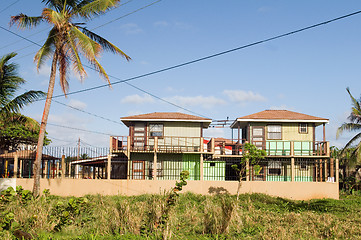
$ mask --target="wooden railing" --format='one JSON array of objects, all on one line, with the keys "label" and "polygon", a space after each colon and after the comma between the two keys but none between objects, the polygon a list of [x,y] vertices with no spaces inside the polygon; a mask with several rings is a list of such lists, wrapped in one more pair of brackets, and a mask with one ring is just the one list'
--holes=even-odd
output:
[{"label": "wooden railing", "polygon": [[[110,139],[110,147],[112,152],[127,151],[152,152],[180,153],[185,152],[204,153],[208,153],[222,155],[242,155],[243,143],[245,141],[238,142],[226,139],[222,140],[217,140],[213,138],[206,140],[202,137],[148,137],[143,141],[139,141],[139,138],[127,136],[112,136]],[[268,141],[253,141],[251,143],[266,151],[267,156],[329,156],[329,142],[325,141],[276,141],[270,140]]]},{"label": "wooden railing", "polygon": [[253,141],[252,143],[257,146],[263,146],[259,148],[266,151],[267,156],[329,156],[329,142],[325,141],[276,141],[271,140],[267,141]]}]

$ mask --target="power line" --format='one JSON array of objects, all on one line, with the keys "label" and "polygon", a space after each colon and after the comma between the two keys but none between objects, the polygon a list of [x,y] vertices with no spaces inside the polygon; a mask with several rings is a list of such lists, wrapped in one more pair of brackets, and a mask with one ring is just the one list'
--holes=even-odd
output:
[{"label": "power line", "polygon": [[[113,85],[114,85],[153,75],[163,72],[178,68],[209,59],[213,58],[246,48],[257,45],[274,40],[280,38],[295,34],[301,32],[314,28],[336,21],[356,15],[361,13],[361,11],[357,11],[352,13],[335,18],[316,24],[306,27],[293,31],[282,34],[269,38],[238,47],[207,56],[176,65],[148,73],[140,75],[126,79],[121,79],[111,75],[108,76],[119,80],[111,83]],[[89,88],[84,89],[68,93],[66,95],[70,95],[90,91],[108,86],[108,84],[102,84],[104,85],[99,85],[95,87]],[[15,33],[0,26],[0,28],[28,41],[36,45],[42,46],[38,44]],[[177,105],[172,103],[172,105],[180,108],[189,112],[194,112],[186,109]],[[65,95],[63,94],[57,95],[51,98],[56,98]],[[154,97],[156,95],[150,94],[146,90],[142,90],[146,93]],[[87,66],[85,66],[91,69],[96,71],[95,69]],[[162,100],[167,102],[165,99]],[[161,98],[157,97],[159,99],[163,99]]]},{"label": "power line", "polygon": [[48,121],[47,125],[48,125],[64,128],[80,131],[91,133],[99,134],[108,136],[112,136],[116,134],[111,134],[102,132],[94,131],[83,129],[72,127],[66,126],[50,123]]},{"label": "power line", "polygon": [[130,15],[142,10],[162,1],[163,0],[158,0],[156,1],[151,3],[147,5],[133,11],[120,17],[114,19],[98,26],[96,27],[91,29],[92,31],[96,29],[100,28],[111,23],[119,20]]},{"label": "power line", "polygon": [[[121,16],[115,19],[109,21],[103,24],[91,29],[91,31],[92,31],[99,28],[109,24],[123,18],[128,16],[137,12],[153,5],[163,0],[157,0],[159,1],[152,2],[152,3],[135,10],[131,12]],[[27,46],[22,48],[14,51],[15,52],[23,50],[32,46],[33,45],[29,45]],[[133,1],[134,0],[130,0],[120,5],[121,6],[123,6]],[[33,53],[32,54],[28,54],[21,57],[19,58],[21,58],[25,57],[29,55],[32,55]],[[92,20],[93,20],[101,15],[98,15],[91,19]],[[40,43],[47,39],[43,39],[43,40],[37,42]],[[109,11],[111,11],[117,8],[114,8]],[[56,35],[57,34],[53,35],[56,36]],[[35,51],[34,53],[36,53]]]},{"label": "power line", "polygon": [[6,7],[2,10],[1,9],[0,13],[2,13],[9,8],[21,0],[18,0],[14,2]]},{"label": "power line", "polygon": [[[178,68],[195,63],[213,58],[233,52],[263,43],[267,42],[294,34],[314,28],[336,21],[361,13],[361,11],[357,11],[350,14],[345,15],[326,21],[306,27],[269,38],[238,47],[207,56],[176,65],[158,70],[144,74],[129,78],[123,80],[111,75],[107,75],[120,81],[111,82],[111,85],[115,85],[121,83],[132,81],[137,79],[142,78],[164,72]],[[77,94],[80,93],[90,91],[101,88],[109,86],[108,84],[104,84],[93,87],[67,93],[67,95]],[[53,98],[64,96],[64,94],[53,96]],[[89,69],[95,70],[93,67]]]},{"label": "power line", "polygon": [[101,119],[105,120],[109,122],[115,123],[121,125],[125,125],[120,122],[115,121],[93,113],[88,112],[79,108],[74,107],[64,103],[57,101],[53,99],[53,101],[59,104],[70,108],[87,114]]}]

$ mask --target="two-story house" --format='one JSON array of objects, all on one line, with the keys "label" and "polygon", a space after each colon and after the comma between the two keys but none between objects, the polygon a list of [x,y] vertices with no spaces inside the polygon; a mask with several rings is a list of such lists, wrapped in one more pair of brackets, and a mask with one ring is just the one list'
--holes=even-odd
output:
[{"label": "two-story house", "polygon": [[[322,118],[285,110],[266,110],[264,111],[238,118],[231,124],[231,129],[238,129],[238,141],[241,142],[247,141],[261,149],[265,150],[267,155],[266,161],[263,164],[261,172],[258,176],[252,175],[253,179],[258,179],[269,181],[291,181],[291,177],[295,181],[318,181],[322,179],[325,181],[334,181],[334,163],[330,162],[329,149],[329,145],[326,141],[325,130],[325,124],[328,123],[328,119]],[[316,141],[316,127],[323,126],[323,135],[321,141]],[[293,171],[291,175],[291,164],[295,166]]]},{"label": "two-story house", "polygon": [[[125,137],[111,137],[111,144],[112,153],[117,155],[118,159],[122,159],[127,161],[127,167],[122,169],[127,172],[128,179],[162,179],[169,180],[178,178],[181,171],[187,169],[190,173],[190,179],[195,180],[200,180],[200,161],[201,155],[204,151],[203,136],[203,129],[208,127],[211,123],[211,119],[204,118],[177,112],[154,112],[156,113],[143,114],[125,117],[120,119],[129,129],[129,136]],[[157,172],[156,176],[153,174]]]}]

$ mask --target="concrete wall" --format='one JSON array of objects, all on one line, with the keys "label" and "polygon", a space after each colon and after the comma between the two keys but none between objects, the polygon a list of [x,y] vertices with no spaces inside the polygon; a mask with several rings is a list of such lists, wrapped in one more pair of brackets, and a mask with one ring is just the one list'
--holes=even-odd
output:
[{"label": "concrete wall", "polygon": [[[159,194],[171,189],[175,184],[175,180],[110,180],[88,179],[41,179],[41,192],[45,189],[50,189],[51,194],[62,196],[83,196],[87,194],[92,194],[115,195],[119,194],[124,195]],[[302,200],[328,198],[339,199],[338,183],[318,182],[253,182],[242,182],[241,193],[264,193],[273,196],[277,196],[297,200]],[[188,181],[188,185],[184,187],[184,192],[188,191],[201,194],[210,194],[225,193],[236,194],[238,182],[234,181]],[[16,179],[16,185],[21,185],[25,189],[32,190],[33,183],[33,179]]]}]

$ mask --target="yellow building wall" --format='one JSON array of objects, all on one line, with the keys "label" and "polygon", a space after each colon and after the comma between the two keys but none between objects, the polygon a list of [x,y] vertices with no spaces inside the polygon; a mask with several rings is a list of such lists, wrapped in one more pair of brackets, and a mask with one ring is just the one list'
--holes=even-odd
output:
[{"label": "yellow building wall", "polygon": [[[200,146],[201,144],[200,140],[201,135],[202,127],[201,123],[183,122],[159,122],[163,124],[163,137],[158,137],[158,146],[184,146],[186,147],[191,146]],[[149,127],[147,132],[148,138],[148,145],[154,145],[154,138],[149,137]]]},{"label": "yellow building wall", "polygon": [[201,123],[180,122],[179,122],[165,122],[164,125],[164,136],[169,137],[167,136],[184,137],[201,137]]},{"label": "yellow building wall", "polygon": [[281,125],[282,127],[282,139],[280,140],[287,141],[313,141],[313,128],[312,124],[308,123],[308,132],[306,133],[299,133],[299,123],[271,123],[273,124],[265,123],[251,123],[250,132],[250,139],[252,139],[252,129],[255,125],[256,127],[260,126],[264,127],[265,131],[265,140],[269,140],[267,138],[267,125]]}]

